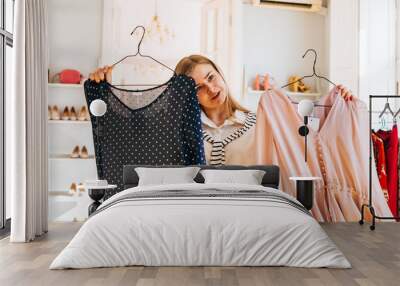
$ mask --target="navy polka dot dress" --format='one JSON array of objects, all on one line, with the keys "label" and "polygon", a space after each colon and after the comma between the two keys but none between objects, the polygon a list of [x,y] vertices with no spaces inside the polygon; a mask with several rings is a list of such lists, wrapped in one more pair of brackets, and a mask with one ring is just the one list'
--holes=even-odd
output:
[{"label": "navy polka dot dress", "polygon": [[[111,192],[107,193],[106,198],[122,190],[123,185],[122,180],[123,165],[130,164],[157,165],[192,165],[205,164],[205,159],[200,114],[200,107],[197,99],[194,80],[184,75],[174,75],[169,81],[162,85],[147,90],[130,90],[118,88],[104,81],[99,83],[87,80],[84,85],[86,100],[89,107],[94,99],[102,99],[107,105],[107,113],[96,122],[96,117],[90,114],[93,132],[97,170],[99,177],[105,179],[110,183],[117,184],[118,188]],[[96,132],[98,123],[101,129],[99,137]]]}]

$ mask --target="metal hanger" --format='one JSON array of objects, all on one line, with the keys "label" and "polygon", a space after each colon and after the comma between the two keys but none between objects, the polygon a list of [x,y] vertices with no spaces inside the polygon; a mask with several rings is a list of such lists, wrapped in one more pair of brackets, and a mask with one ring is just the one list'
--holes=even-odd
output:
[{"label": "metal hanger", "polygon": [[395,115],[391,108],[387,97],[386,102],[384,108],[380,114],[379,113],[379,118],[380,118],[386,113],[387,109],[389,113],[395,118],[398,114],[400,110],[400,108],[396,113]]},{"label": "metal hanger", "polygon": [[[316,51],[314,50],[316,49],[307,49],[305,53],[303,54],[302,58],[305,58],[309,52],[313,52],[314,54],[313,70],[313,74],[304,76],[297,80],[293,82],[291,82],[280,87],[283,88],[284,88],[300,81],[306,78],[314,77],[315,76],[318,78],[324,79],[325,80],[332,84],[332,85],[337,86],[337,85],[327,78],[323,76],[318,75],[316,72],[315,65],[316,67],[317,58],[318,56]],[[320,107],[333,107],[330,105],[320,105],[316,104],[315,106]],[[292,102],[295,103],[297,102]]]},{"label": "metal hanger", "polygon": [[[146,30],[144,26],[140,25],[137,25],[130,34],[132,36],[135,32],[137,29],[141,28],[143,31],[143,33],[138,44],[136,53],[131,55],[128,55],[119,60],[112,65],[113,68],[120,63],[126,59],[131,57],[135,57],[139,55],[140,57],[149,58],[157,63],[173,72],[175,75],[175,71],[166,65],[152,57],[148,55],[145,55],[141,53],[140,49]],[[124,84],[122,85],[116,85],[119,86],[154,86],[158,84]]]},{"label": "metal hanger", "polygon": [[394,115],[395,120],[400,113],[400,108]]},{"label": "metal hanger", "polygon": [[309,49],[308,48],[302,57],[303,59],[309,52],[313,52],[314,54],[313,70],[313,74],[304,76],[299,79],[295,81],[282,86],[280,87],[283,88],[289,86],[306,78],[309,78],[314,76],[324,79],[330,83],[335,86],[337,86],[336,84],[331,81],[327,78],[323,76],[318,75],[315,70],[315,68],[317,60],[317,52],[313,49]]}]

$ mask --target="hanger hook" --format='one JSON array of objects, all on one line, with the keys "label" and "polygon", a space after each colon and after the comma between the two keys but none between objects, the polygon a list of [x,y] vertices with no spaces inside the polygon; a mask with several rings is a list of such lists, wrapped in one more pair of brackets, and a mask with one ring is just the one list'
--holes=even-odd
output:
[{"label": "hanger hook", "polygon": [[140,51],[140,47],[142,42],[145,35],[146,30],[144,26],[140,25],[139,25],[135,27],[131,33],[131,37],[133,35],[138,28],[142,28],[143,29],[143,33],[138,44],[137,49],[137,53],[135,53],[141,55]]},{"label": "hanger hook", "polygon": [[307,49],[303,56],[302,57],[302,58],[306,58],[305,57],[309,52],[313,52],[314,54],[313,72],[313,75],[316,75],[315,68],[317,60],[317,53],[315,49]]}]

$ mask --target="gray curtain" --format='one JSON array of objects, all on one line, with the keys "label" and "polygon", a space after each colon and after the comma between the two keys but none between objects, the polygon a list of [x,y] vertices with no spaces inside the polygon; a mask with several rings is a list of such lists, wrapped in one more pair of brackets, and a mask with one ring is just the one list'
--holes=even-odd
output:
[{"label": "gray curtain", "polygon": [[6,114],[6,148],[7,152],[6,159],[7,168],[6,179],[6,187],[10,187],[12,204],[11,215],[11,233],[10,242],[26,242],[30,241],[46,232],[48,228],[48,158],[47,135],[47,79],[48,57],[47,20],[46,0],[17,0],[15,4],[14,41],[14,54],[13,91],[10,98],[6,98],[7,109]]}]

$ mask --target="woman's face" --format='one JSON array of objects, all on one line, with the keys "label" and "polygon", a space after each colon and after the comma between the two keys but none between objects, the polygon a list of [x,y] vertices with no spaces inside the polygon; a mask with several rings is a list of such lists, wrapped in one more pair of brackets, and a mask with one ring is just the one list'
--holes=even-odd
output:
[{"label": "woman's face", "polygon": [[214,69],[212,65],[208,64],[197,64],[190,75],[195,81],[196,83],[197,94],[199,102],[201,106],[206,108],[213,109],[222,106],[226,99],[227,95],[227,88],[225,83],[221,75]]}]

